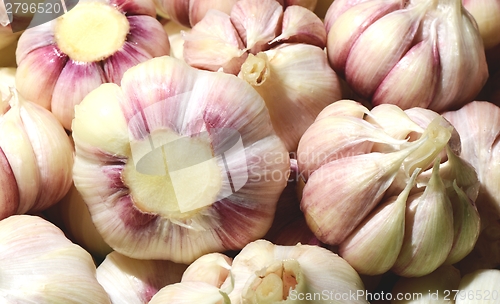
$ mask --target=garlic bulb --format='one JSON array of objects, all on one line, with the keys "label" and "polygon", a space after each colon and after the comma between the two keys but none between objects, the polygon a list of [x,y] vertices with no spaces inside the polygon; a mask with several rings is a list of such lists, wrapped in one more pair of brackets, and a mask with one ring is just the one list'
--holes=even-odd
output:
[{"label": "garlic bulb", "polygon": [[0,296],[5,303],[97,303],[101,304],[111,303],[105,291],[96,279],[96,268],[90,254],[80,247],[72,243],[66,238],[61,230],[49,222],[37,216],[23,215],[14,215],[0,221],[0,257],[2,261],[0,268],[2,279],[0,283]]},{"label": "garlic bulb", "polygon": [[462,277],[459,285],[455,303],[458,304],[477,304],[498,303],[500,300],[500,270],[496,269],[481,269]]},{"label": "garlic bulb", "polygon": [[454,291],[458,290],[461,278],[460,272],[456,267],[449,265],[440,267],[431,273],[422,277],[412,278],[400,278],[394,286],[391,292],[395,299],[390,302],[395,304],[414,303],[412,304],[423,303],[428,303],[453,304],[455,297]]},{"label": "garlic bulb", "polygon": [[264,236],[271,225],[279,196],[285,187],[289,172],[289,155],[280,139],[275,135],[264,101],[249,84],[233,75],[198,70],[173,57],[165,56],[150,60],[128,70],[124,75],[120,87],[114,84],[104,84],[89,94],[76,109],[76,115],[72,125],[76,151],[75,165],[73,169],[75,185],[89,208],[94,223],[106,242],[115,250],[129,257],[141,259],[165,259],[188,264],[205,253],[240,249],[249,242]]},{"label": "garlic bulb", "polygon": [[101,84],[110,82],[119,84],[123,74],[127,69],[139,63],[158,56],[168,55],[170,51],[168,37],[159,21],[155,19],[156,15],[154,4],[149,1],[131,0],[91,0],[79,2],[71,11],[56,19],[27,30],[21,35],[16,53],[18,68],[16,78],[16,83],[20,94],[52,111],[65,128],[69,130],[74,116],[74,107],[91,91]]},{"label": "garlic bulb", "polygon": [[344,260],[329,250],[316,246],[298,244],[294,246],[279,246],[264,240],[257,240],[246,245],[238,255],[234,258],[229,277],[222,287],[235,284],[228,296],[232,304],[247,303],[304,303],[308,302],[321,303],[368,303],[365,299],[363,283],[354,269]]},{"label": "garlic bulb", "polygon": [[136,304],[148,303],[155,294],[162,288],[167,285],[180,282],[183,273],[187,267],[187,265],[172,263],[174,262],[159,260],[138,260],[126,257],[116,252],[111,252],[97,268],[96,276],[99,283],[101,284],[108,295],[112,303]]},{"label": "garlic bulb", "polygon": [[[488,77],[488,71],[483,44],[475,20],[463,7],[460,0],[449,1],[417,0],[408,1],[390,0],[357,0],[353,1],[341,0],[332,4],[327,13],[325,24],[328,32],[327,43],[328,59],[335,71],[344,77],[353,90],[364,98],[368,98],[374,106],[385,103],[394,104],[404,109],[415,107],[429,108],[437,112],[458,108],[468,102],[472,101],[484,85]],[[372,59],[367,63],[367,57]]]},{"label": "garlic bulb", "polygon": [[[2,194],[0,200],[1,211],[0,218],[4,218],[13,214],[35,213],[44,210],[58,202],[68,191],[72,183],[73,147],[67,134],[52,113],[38,105],[22,98],[13,87],[7,88],[3,85],[8,85],[9,81],[0,84],[1,90],[0,110],[7,112],[0,114],[0,175],[0,179],[2,186]],[[5,90],[10,90],[9,96],[5,95]]]},{"label": "garlic bulb", "polygon": [[492,103],[481,101],[474,101],[455,111],[446,112],[442,115],[453,124],[460,135],[461,141],[462,157],[472,165],[477,172],[480,185],[478,196],[476,202],[477,208],[481,216],[482,226],[482,232],[475,249],[470,258],[465,261],[471,267],[464,265],[468,272],[475,269],[484,267],[491,268],[500,266],[500,227],[499,223],[500,217],[500,190],[498,186],[500,167],[498,137],[500,133],[500,108]]},{"label": "garlic bulb", "polygon": [[325,108],[301,139],[298,149],[298,165],[300,174],[306,181],[302,194],[301,207],[309,227],[320,241],[330,245],[339,245],[339,254],[345,259],[361,274],[376,275],[391,270],[402,277],[425,276],[443,264],[457,263],[471,251],[479,235],[480,221],[474,202],[477,196],[479,182],[474,168],[459,156],[459,136],[451,124],[438,114],[428,109],[414,108],[405,111],[394,105],[386,104],[374,107],[371,111],[354,101],[341,100]]},{"label": "garlic bulb", "polygon": [[296,151],[299,139],[321,110],[329,104],[341,98],[342,94],[340,84],[336,75],[329,65],[324,50],[326,39],[326,32],[322,21],[311,11],[301,6],[293,5],[285,8],[274,0],[241,0],[236,3],[229,14],[218,11],[211,11],[184,36],[184,60],[193,67],[215,71],[219,70],[236,75],[251,84],[263,98],[269,110],[274,128],[290,152]]}]

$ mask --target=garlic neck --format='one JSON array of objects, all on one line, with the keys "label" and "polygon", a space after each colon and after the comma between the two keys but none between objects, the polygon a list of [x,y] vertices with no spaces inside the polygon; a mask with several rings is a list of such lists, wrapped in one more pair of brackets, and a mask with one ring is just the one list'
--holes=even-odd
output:
[{"label": "garlic neck", "polygon": [[265,53],[261,52],[256,55],[249,54],[247,58],[241,67],[241,72],[240,76],[250,84],[253,86],[259,86],[263,84],[270,75],[270,70],[268,57]]},{"label": "garlic neck", "polygon": [[284,301],[281,303],[286,303],[291,291],[302,292],[305,290],[305,284],[300,264],[295,260],[286,260],[282,261],[277,261],[266,268],[257,272],[250,284],[244,297],[247,303],[262,304],[269,304]]}]

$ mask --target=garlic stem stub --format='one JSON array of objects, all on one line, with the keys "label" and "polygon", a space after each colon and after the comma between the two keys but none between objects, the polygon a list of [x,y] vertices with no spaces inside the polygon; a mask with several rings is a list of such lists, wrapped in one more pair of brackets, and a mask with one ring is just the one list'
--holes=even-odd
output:
[{"label": "garlic stem stub", "polygon": [[321,242],[339,247],[339,252],[360,274],[379,275],[390,270],[398,275],[406,277],[424,276],[444,264],[454,264],[461,260],[472,251],[478,238],[481,223],[475,203],[479,189],[478,176],[473,166],[460,156],[460,136],[449,122],[440,115],[428,109],[414,108],[404,111],[395,105],[385,104],[374,107],[371,111],[352,101],[341,100],[325,108],[301,139],[298,150],[298,162],[299,174],[305,181],[300,205],[310,229]]},{"label": "garlic stem stub", "polygon": [[290,171],[289,154],[273,130],[267,109],[259,95],[245,82],[232,75],[198,70],[175,58],[164,56],[140,64],[125,73],[120,87],[114,84],[104,84],[89,94],[77,108],[72,132],[76,147],[75,165],[73,169],[75,185],[89,208],[94,223],[106,242],[115,250],[129,257],[141,259],[165,259],[188,264],[205,253],[240,249],[249,242],[262,237],[271,226],[279,196],[285,187]]},{"label": "garlic stem stub", "polygon": [[155,19],[156,14],[153,2],[136,0],[129,1],[117,0],[92,0],[90,1],[81,1],[67,13],[51,21],[27,30],[21,35],[16,53],[18,67],[16,83],[21,95],[52,111],[65,128],[69,130],[74,116],[74,107],[91,91],[103,83],[120,83],[123,74],[128,68],[154,57],[170,54],[170,47],[168,37],[160,22]]},{"label": "garlic stem stub", "polygon": [[[325,18],[325,25],[328,33],[327,46],[328,59],[334,70],[347,81],[348,85],[359,95],[370,100],[373,106],[386,103],[397,105],[404,109],[416,107],[428,108],[437,112],[456,109],[473,100],[484,85],[488,77],[488,68],[482,39],[475,20],[469,12],[463,8],[461,1],[434,0],[414,0],[410,1],[388,0],[368,0],[346,1],[342,0],[331,5]],[[370,62],[365,61],[367,57],[371,58]]]},{"label": "garlic stem stub", "polygon": [[[314,303],[368,303],[364,297],[364,285],[356,271],[344,260],[334,253],[324,248],[309,245],[279,246],[265,240],[258,240],[247,244],[235,258],[230,271],[231,275],[222,286],[223,288],[234,284],[234,288],[227,294],[232,304],[249,303],[261,304],[272,303],[297,303],[308,302],[314,296]],[[345,298],[351,293],[357,296]]]},{"label": "garlic stem stub", "polygon": [[290,152],[295,152],[300,138],[322,109],[342,97],[342,91],[338,77],[329,65],[324,48],[326,44],[326,31],[320,18],[310,10],[300,5],[286,5],[274,0],[239,0],[229,13],[211,10],[184,36],[183,58],[191,66],[205,70],[220,71],[236,75],[251,84],[264,99],[269,110],[274,128]]}]

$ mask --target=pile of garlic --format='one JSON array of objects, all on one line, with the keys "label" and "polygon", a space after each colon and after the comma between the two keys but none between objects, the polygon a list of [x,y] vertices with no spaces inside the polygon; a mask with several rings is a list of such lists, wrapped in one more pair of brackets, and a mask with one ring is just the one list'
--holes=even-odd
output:
[{"label": "pile of garlic", "polygon": [[11,1],[0,0],[0,244],[0,302],[17,303],[263,303],[375,303],[380,294],[422,295],[411,303],[491,303],[499,300],[500,234],[500,195],[498,184],[500,117],[500,37],[499,0],[82,0],[65,4],[68,12],[43,24],[13,33],[48,3],[37,0],[37,12],[15,11]]}]

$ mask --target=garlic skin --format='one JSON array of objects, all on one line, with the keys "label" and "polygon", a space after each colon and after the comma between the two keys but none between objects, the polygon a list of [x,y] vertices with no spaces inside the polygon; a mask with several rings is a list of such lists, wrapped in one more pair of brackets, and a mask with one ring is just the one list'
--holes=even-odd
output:
[{"label": "garlic skin", "polygon": [[220,288],[229,275],[232,262],[231,258],[221,253],[210,253],[202,256],[189,265],[182,275],[181,282],[204,282],[216,287]]},{"label": "garlic skin", "polygon": [[170,56],[183,60],[183,46],[184,42],[183,35],[191,29],[179,24],[171,20],[163,20],[164,24],[163,27],[168,36],[170,47]]},{"label": "garlic skin", "polygon": [[74,185],[73,183],[68,192],[54,207],[57,211],[57,216],[62,222],[63,229],[70,239],[85,249],[95,257],[97,258],[104,259],[108,254],[112,252],[112,248],[105,242],[93,223],[87,207],[82,197]]},{"label": "garlic skin", "polygon": [[179,304],[189,304],[193,303],[206,304],[230,304],[226,294],[221,292],[218,288],[210,284],[203,282],[185,282],[168,285],[164,287],[151,299],[148,304],[160,304],[164,303]]},{"label": "garlic skin", "polygon": [[[279,246],[264,240],[257,240],[246,245],[234,259],[231,269],[232,278],[228,278],[222,287],[229,285],[234,281],[234,289],[227,295],[233,304],[246,303],[298,303],[305,302],[300,297],[328,291],[337,294],[347,294],[351,293],[358,294],[364,290],[364,285],[357,273],[347,262],[329,250],[316,246],[298,244],[294,246]],[[333,301],[337,303],[368,303],[362,294],[355,299],[341,300],[335,299],[333,295],[314,300],[315,303],[329,303]]]},{"label": "garlic skin", "polygon": [[460,156],[460,136],[451,124],[442,116],[430,110],[421,108],[402,109],[392,104],[379,105],[370,110],[353,101],[340,100],[325,108],[300,140],[297,155],[299,174],[305,180],[300,205],[310,229],[320,242],[339,247],[339,252],[360,274],[379,275],[390,270],[398,275],[406,277],[422,276],[430,273],[443,264],[455,264],[471,252],[478,238],[481,223],[475,203],[479,189],[479,179],[474,167]]},{"label": "garlic skin", "polygon": [[159,260],[138,260],[126,257],[116,252],[111,252],[97,268],[96,275],[97,280],[101,284],[108,295],[112,303],[136,304],[148,303],[155,294],[163,287],[172,284],[180,282],[183,273],[186,269],[187,265],[172,263],[174,262]]},{"label": "garlic skin", "polygon": [[269,110],[274,128],[290,152],[295,152],[300,138],[306,129],[324,107],[341,98],[342,89],[337,76],[329,65],[324,49],[326,42],[326,31],[322,22],[313,12],[299,5],[285,6],[274,0],[241,0],[236,3],[229,14],[212,10],[184,36],[184,60],[193,67],[214,71],[222,70],[227,73],[237,75],[252,85],[264,99]]},{"label": "garlic skin", "polygon": [[[159,21],[155,19],[156,15],[154,5],[151,1],[94,0],[90,1],[81,1],[69,12],[56,19],[25,31],[20,37],[16,53],[17,67],[16,84],[21,95],[53,112],[66,129],[70,129],[74,113],[74,107],[91,91],[103,83],[120,83],[123,73],[132,66],[152,58],[170,54],[170,48],[168,37]],[[97,20],[107,20],[98,27],[90,26]]]},{"label": "garlic skin", "polygon": [[0,84],[2,97],[1,108],[5,113],[0,115],[0,145],[1,179],[4,185],[0,203],[2,207],[0,218],[4,218],[13,214],[37,213],[44,210],[58,202],[68,192],[72,181],[73,147],[69,138],[65,131],[52,113],[38,105],[22,98],[13,87],[10,87],[10,95],[4,97],[7,89],[4,85],[8,85],[8,81]]},{"label": "garlic skin", "polygon": [[455,303],[458,304],[481,304],[494,303],[498,302],[500,290],[500,270],[496,269],[482,269],[463,276],[458,287],[459,291]]},{"label": "garlic skin", "polygon": [[498,1],[490,0],[462,0],[463,6],[474,18],[477,23],[478,28],[486,50],[490,49],[500,44],[500,38],[498,34],[500,30],[500,4]]},{"label": "garlic skin", "polygon": [[206,253],[240,249],[249,242],[264,236],[271,225],[279,196],[286,185],[290,169],[289,156],[282,142],[275,134],[264,102],[251,86],[233,75],[198,70],[175,58],[164,56],[140,64],[125,73],[121,87],[114,84],[104,84],[88,95],[76,109],[76,116],[73,122],[73,136],[76,147],[76,156],[73,176],[75,185],[89,208],[94,223],[106,242],[115,250],[132,258],[145,259],[167,259],[180,263],[189,263]]},{"label": "garlic skin", "polygon": [[455,111],[447,112],[443,114],[455,127],[460,135],[461,141],[462,157],[472,165],[477,173],[480,184],[476,205],[481,217],[481,234],[474,250],[465,260],[461,268],[468,272],[481,268],[492,268],[500,266],[500,227],[498,222],[500,218],[500,192],[498,188],[499,168],[498,152],[499,148],[497,140],[500,129],[500,109],[497,105],[484,101],[474,101]]},{"label": "garlic skin", "polygon": [[196,0],[154,0],[155,6],[159,15],[185,27],[191,28],[201,20],[207,13],[211,9],[227,13],[229,13],[234,5],[239,1],[237,0],[220,0],[216,1]]},{"label": "garlic skin", "polygon": [[0,221],[0,255],[3,262],[0,269],[3,278],[0,284],[0,295],[3,300],[12,303],[111,303],[105,291],[96,279],[96,268],[90,254],[80,247],[72,243],[66,238],[61,230],[49,222],[37,216],[23,215],[14,215]]},{"label": "garlic skin", "polygon": [[[405,2],[389,0],[378,0],[374,1],[358,0],[356,1],[342,1],[332,4],[325,18],[325,25],[328,33],[327,42],[327,50],[329,61],[335,71],[344,78],[356,93],[369,100],[374,105],[387,103],[397,105],[404,109],[415,107],[429,108],[437,113],[458,108],[474,99],[484,85],[488,77],[488,71],[483,44],[474,19],[463,7],[460,1],[413,1]],[[366,55],[374,58],[366,65]],[[380,40],[382,32],[385,38]]]},{"label": "garlic skin", "polygon": [[451,304],[455,303],[453,291],[458,290],[461,279],[460,271],[456,267],[449,265],[440,267],[431,273],[421,277],[405,278],[403,277],[398,280],[394,286],[391,292],[394,295],[398,294],[407,295],[421,295],[421,297],[413,297],[410,299],[393,299],[390,304],[400,304],[411,303],[415,304],[420,303],[432,303]]}]

